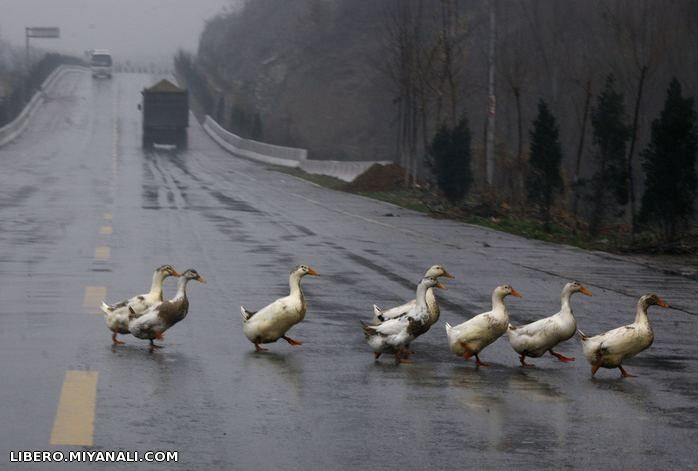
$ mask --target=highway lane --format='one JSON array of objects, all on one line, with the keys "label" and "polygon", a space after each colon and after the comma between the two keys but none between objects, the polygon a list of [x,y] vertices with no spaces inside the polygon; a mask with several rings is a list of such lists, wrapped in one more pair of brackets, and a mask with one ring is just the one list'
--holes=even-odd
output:
[{"label": "highway lane", "polygon": [[[140,149],[139,91],[156,77],[122,73],[110,81],[93,81],[88,74],[72,73],[62,79],[23,137],[0,150],[0,342],[3,384],[0,388],[0,420],[7,425],[0,433],[0,469],[8,466],[10,450],[177,450],[180,463],[140,464],[139,469],[236,469],[240,468],[333,469],[370,466],[411,469],[459,465],[486,467],[588,466],[686,468],[694,466],[691,437],[697,425],[695,281],[648,269],[623,258],[528,240],[480,228],[431,218],[362,197],[330,191],[225,153],[192,122],[189,149],[183,152]],[[505,339],[501,339],[481,354],[493,366],[479,370],[447,351],[443,320],[455,324],[489,308],[490,291],[498,284],[510,283],[526,297],[507,300],[514,324],[557,312],[561,288],[568,279],[580,279],[594,292],[594,298],[574,297],[573,304],[580,328],[593,333],[631,322],[637,297],[653,290],[678,309],[651,311],[656,343],[626,367],[639,378],[619,381],[617,371],[601,370],[593,382],[576,340],[559,348],[579,360],[566,365],[549,358],[534,359],[537,368],[523,371]],[[147,290],[153,268],[164,263],[196,268],[210,283],[189,285],[190,315],[166,334],[165,349],[149,354],[146,342],[125,336],[126,345],[115,348],[95,303],[103,293],[111,302]],[[388,306],[410,298],[424,269],[441,262],[457,277],[443,294],[442,322],[415,343],[415,364],[397,367],[388,359],[375,363],[357,322],[371,318],[371,303]],[[269,353],[257,354],[242,333],[239,304],[254,310],[286,292],[288,271],[300,262],[311,264],[322,276],[303,280],[309,311],[305,321],[290,332],[305,345],[271,344]],[[96,372],[96,403],[77,402],[94,413],[94,427],[72,424],[92,445],[59,445],[62,432],[55,428],[67,371]],[[88,466],[24,464],[22,469],[81,469]],[[172,295],[175,283],[168,280],[165,294]]]}]

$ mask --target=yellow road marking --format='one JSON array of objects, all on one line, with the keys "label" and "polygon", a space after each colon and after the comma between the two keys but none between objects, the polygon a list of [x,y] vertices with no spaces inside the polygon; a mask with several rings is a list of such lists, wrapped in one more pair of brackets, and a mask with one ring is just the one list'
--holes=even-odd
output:
[{"label": "yellow road marking", "polygon": [[106,212],[103,214],[103,218],[106,220],[112,220],[112,214],[108,212]]},{"label": "yellow road marking", "polygon": [[94,424],[98,371],[84,371],[68,370],[65,375],[60,398],[50,440],[50,445],[78,445],[89,446],[93,445]]},{"label": "yellow road marking", "polygon": [[105,226],[101,226],[99,230],[99,233],[103,235],[111,235],[113,231],[112,226],[107,225]]},{"label": "yellow road marking", "polygon": [[100,246],[95,248],[95,259],[99,261],[106,261],[110,259],[110,248],[106,246]]},{"label": "yellow road marking", "polygon": [[101,301],[106,299],[106,294],[107,292],[106,287],[100,286],[87,286],[85,289],[84,299],[83,303],[83,307],[89,309],[97,308],[101,303]]}]

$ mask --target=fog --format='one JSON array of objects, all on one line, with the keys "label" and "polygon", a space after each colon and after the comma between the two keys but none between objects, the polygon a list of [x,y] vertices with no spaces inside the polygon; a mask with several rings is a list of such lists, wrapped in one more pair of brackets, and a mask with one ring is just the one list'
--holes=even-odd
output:
[{"label": "fog", "polygon": [[111,50],[116,60],[157,61],[169,60],[178,47],[196,51],[198,39],[206,20],[226,9],[237,8],[241,0],[0,0],[0,37],[17,46],[24,46],[25,36],[25,26],[58,26],[61,30],[61,37],[57,39],[31,39],[31,44],[42,49],[80,55],[88,48],[106,48]]}]

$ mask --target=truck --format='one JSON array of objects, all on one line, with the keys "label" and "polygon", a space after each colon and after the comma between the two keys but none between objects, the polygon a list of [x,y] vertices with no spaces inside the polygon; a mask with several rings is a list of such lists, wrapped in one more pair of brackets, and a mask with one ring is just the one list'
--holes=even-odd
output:
[{"label": "truck", "polygon": [[151,87],[142,89],[142,105],[138,105],[142,112],[142,143],[144,148],[150,148],[155,144],[175,145],[182,148],[187,147],[187,130],[189,123],[188,91],[179,87],[164,78]]}]

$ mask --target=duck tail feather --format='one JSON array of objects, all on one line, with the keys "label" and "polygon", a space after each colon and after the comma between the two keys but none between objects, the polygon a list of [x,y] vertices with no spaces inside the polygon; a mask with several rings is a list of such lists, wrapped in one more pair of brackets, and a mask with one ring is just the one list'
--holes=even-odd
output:
[{"label": "duck tail feather", "polygon": [[590,337],[584,333],[584,332],[579,329],[577,329],[577,333],[582,341],[586,340]]},{"label": "duck tail feather", "polygon": [[376,333],[375,332],[374,326],[372,326],[360,320],[361,321],[359,321],[362,327],[363,332],[366,338],[368,338]]},{"label": "duck tail feather", "polygon": [[250,319],[256,312],[249,311],[244,308],[244,306],[240,306],[241,318],[242,316],[243,321],[246,321]]}]

